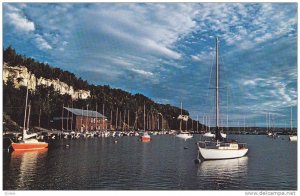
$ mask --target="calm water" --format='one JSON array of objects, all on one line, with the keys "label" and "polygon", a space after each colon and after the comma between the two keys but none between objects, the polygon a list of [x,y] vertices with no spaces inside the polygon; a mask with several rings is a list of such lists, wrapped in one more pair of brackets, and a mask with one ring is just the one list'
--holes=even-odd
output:
[{"label": "calm water", "polygon": [[[199,164],[194,163],[197,153],[196,141],[201,137],[197,135],[192,139],[185,141],[170,135],[154,136],[152,142],[146,143],[139,142],[137,137],[107,138],[94,138],[74,140],[61,140],[50,146],[48,150],[40,151],[4,153],[3,180],[3,190],[124,190],[132,189],[137,190],[253,190],[297,190],[297,143],[290,143],[286,135],[274,140],[266,136],[254,135],[234,135],[229,137],[248,143],[249,151],[248,156],[238,159],[211,161],[206,161]],[[65,148],[66,144],[70,144],[70,148]],[[117,145],[113,142],[118,139]]]}]

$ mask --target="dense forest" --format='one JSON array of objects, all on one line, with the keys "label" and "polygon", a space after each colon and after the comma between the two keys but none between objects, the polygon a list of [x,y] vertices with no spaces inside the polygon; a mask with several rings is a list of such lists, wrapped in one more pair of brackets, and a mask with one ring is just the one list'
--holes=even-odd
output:
[{"label": "dense forest", "polygon": [[[53,118],[61,116],[63,106],[67,107],[81,108],[86,109],[88,104],[88,110],[96,110],[102,113],[104,104],[104,115],[110,119],[112,113],[115,118],[117,110],[122,115],[129,112],[130,120],[129,126],[141,129],[143,128],[143,119],[144,103],[146,107],[146,114],[156,118],[163,117],[166,123],[165,129],[179,129],[179,120],[176,119],[180,113],[180,108],[172,106],[168,104],[160,104],[155,102],[142,94],[132,94],[120,89],[114,89],[107,85],[90,85],[88,82],[76,77],[73,73],[56,68],[44,63],[40,63],[31,58],[19,54],[10,46],[3,50],[3,56],[4,62],[11,66],[24,66],[38,78],[43,77],[49,79],[57,79],[71,86],[75,89],[82,89],[91,91],[91,96],[87,99],[72,100],[71,95],[62,95],[52,87],[40,86],[34,91],[29,91],[29,100],[31,107],[31,111],[30,126],[40,126],[46,128],[53,128]],[[15,88],[11,79],[3,86],[3,113],[22,126],[23,122],[26,91],[26,87]],[[190,119],[187,124],[189,131],[192,127],[196,128],[197,122]],[[189,115],[188,111],[184,110],[182,114]],[[200,128],[203,125],[197,124]],[[112,124],[115,124],[112,118]],[[184,124],[183,128],[186,128]]]}]

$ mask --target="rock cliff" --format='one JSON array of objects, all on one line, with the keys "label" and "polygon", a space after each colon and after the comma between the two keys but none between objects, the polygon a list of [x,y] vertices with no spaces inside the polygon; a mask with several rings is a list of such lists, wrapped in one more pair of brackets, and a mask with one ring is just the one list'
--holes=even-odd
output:
[{"label": "rock cliff", "polygon": [[29,89],[35,90],[37,86],[41,85],[50,86],[52,85],[56,91],[60,92],[60,94],[67,94],[71,95],[72,99],[86,99],[91,96],[90,95],[90,91],[82,90],[74,90],[74,88],[63,82],[62,82],[58,79],[47,79],[42,77],[38,78],[33,74],[25,67],[23,66],[11,67],[6,64],[8,63],[4,63],[3,68],[3,80],[5,84],[6,84],[9,79],[12,80],[13,83],[16,88],[18,88],[21,86],[27,86],[27,83]]}]

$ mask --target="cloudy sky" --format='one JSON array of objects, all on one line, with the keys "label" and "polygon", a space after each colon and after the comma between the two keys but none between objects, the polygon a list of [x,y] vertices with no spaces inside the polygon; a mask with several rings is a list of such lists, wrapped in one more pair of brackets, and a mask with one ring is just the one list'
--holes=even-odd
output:
[{"label": "cloudy sky", "polygon": [[290,127],[290,111],[293,110],[293,126],[296,126],[297,94],[297,3],[131,3],[92,3],[88,4],[72,3],[60,4],[32,3],[3,3],[3,43],[5,48],[11,44],[17,52],[71,72],[93,84],[100,85],[107,84],[114,88],[119,88],[133,93],[141,93],[160,103],[169,104],[179,106],[183,101],[183,107],[189,111],[192,118],[202,120],[204,115],[209,117],[214,126],[214,82],[215,40],[218,35],[220,46],[219,50],[221,98],[221,122],[226,125],[228,120],[230,126],[245,125],[266,126],[266,114],[270,113],[272,123],[276,126],[285,126]]}]

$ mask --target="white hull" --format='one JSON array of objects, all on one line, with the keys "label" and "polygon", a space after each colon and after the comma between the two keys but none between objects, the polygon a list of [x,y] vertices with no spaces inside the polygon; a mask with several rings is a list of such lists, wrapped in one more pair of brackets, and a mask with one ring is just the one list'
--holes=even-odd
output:
[{"label": "white hull", "polygon": [[289,136],[289,140],[292,141],[297,141],[297,136]]},{"label": "white hull", "polygon": [[175,136],[182,139],[189,139],[193,137],[192,135],[184,134],[179,134]]},{"label": "white hull", "polygon": [[208,132],[202,135],[205,137],[213,137],[214,139],[215,135],[215,134],[210,133],[212,132]]},{"label": "white hull", "polygon": [[[220,139],[218,134],[223,130],[220,129],[219,122],[219,80],[218,47],[218,38],[217,36],[216,43],[216,80],[216,114],[216,119],[215,117],[216,123],[216,134],[213,134],[209,132],[204,134],[203,136],[206,137],[214,137],[216,138],[216,142],[208,142],[204,141],[200,142],[197,143],[199,151],[198,154],[198,159],[199,161],[201,155],[205,160],[230,159],[237,158],[245,156],[248,151],[246,144],[233,142],[219,142],[218,140]],[[227,135],[221,133],[223,138],[227,136]]]},{"label": "white hull", "polygon": [[199,148],[199,151],[202,157],[207,160],[225,159],[229,159],[242,157],[246,155],[248,151],[248,149],[247,148],[241,149],[213,149],[197,147]]}]

